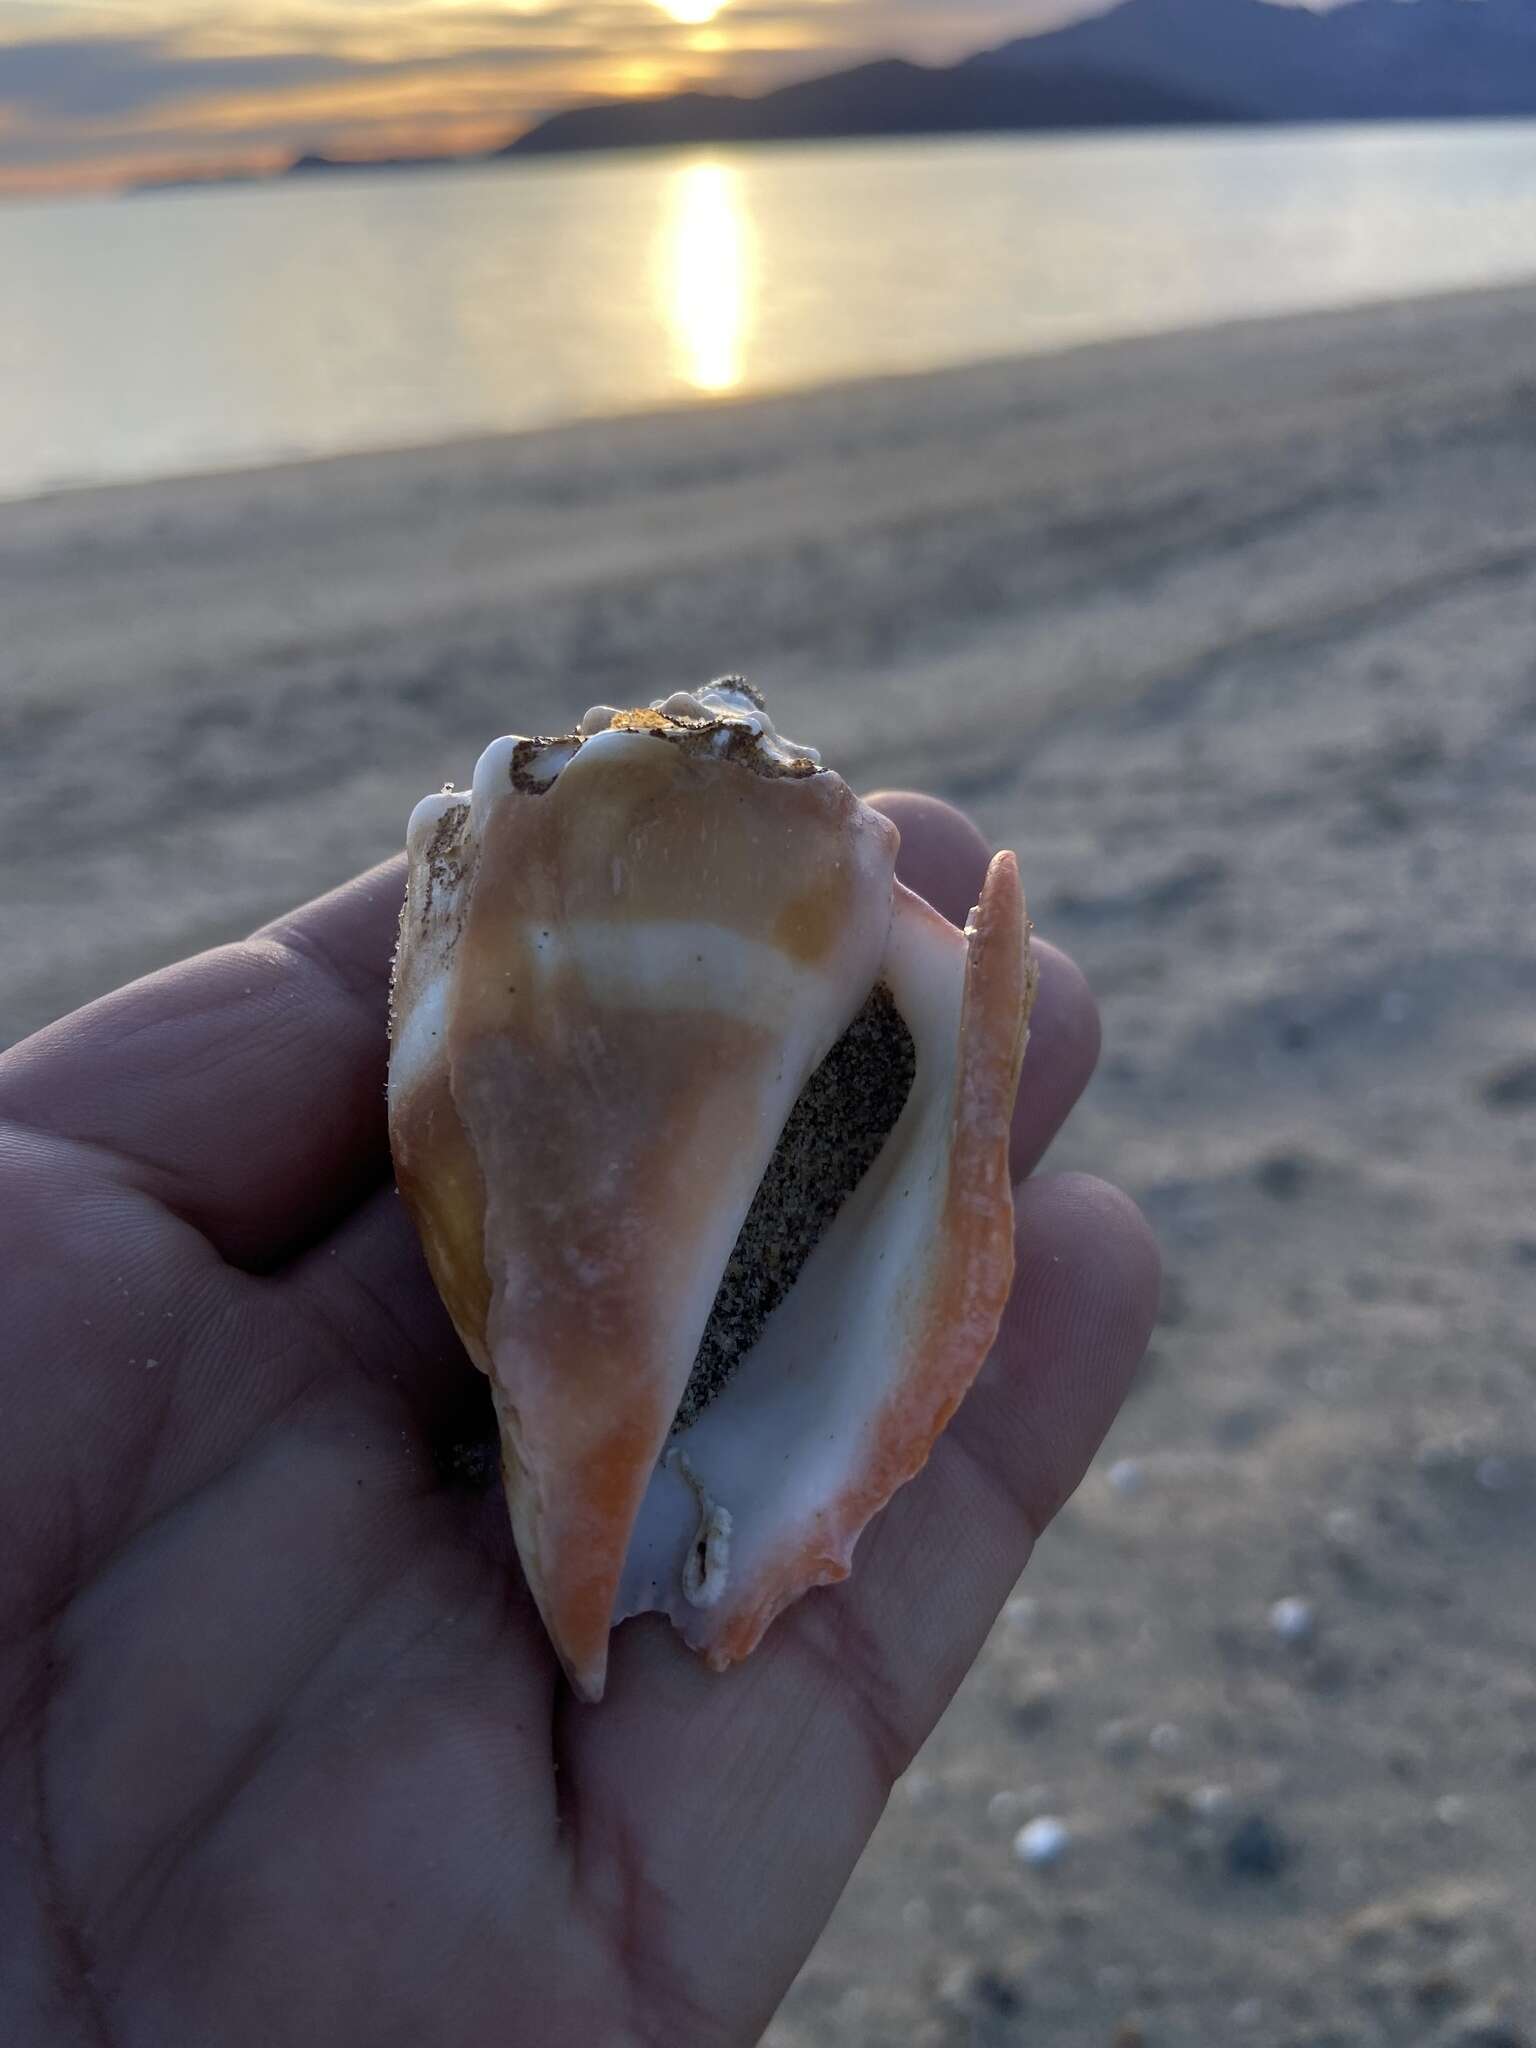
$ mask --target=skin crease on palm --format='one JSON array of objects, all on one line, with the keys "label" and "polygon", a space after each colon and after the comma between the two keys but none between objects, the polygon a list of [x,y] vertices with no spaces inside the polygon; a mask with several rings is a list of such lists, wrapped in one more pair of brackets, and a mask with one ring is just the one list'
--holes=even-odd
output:
[{"label": "skin crease on palm", "polygon": [[[743,1667],[714,1677],[654,1618],[617,1634],[606,1703],[582,1707],[563,1686],[518,1571],[498,1487],[483,1480],[490,1405],[437,1300],[390,1179],[384,1124],[384,994],[403,871],[395,862],[255,936],[136,983],[0,1058],[0,1244],[5,1312],[0,1498],[0,2038],[12,2048],[513,2048],[710,2048],[756,2041],[831,1912],[893,1784],[965,1675],[1044,1526],[1077,1484],[1123,1396],[1156,1312],[1157,1254],[1130,1202],[1082,1177],[1027,1179],[1093,1070],[1099,1025],[1082,977],[1049,946],[1013,1136],[1018,1190],[1018,1280],[993,1357],[927,1467],[864,1535],[849,1584],[807,1596]],[[971,824],[930,798],[877,798],[903,830],[902,877],[958,922],[976,897],[987,852]]]}]

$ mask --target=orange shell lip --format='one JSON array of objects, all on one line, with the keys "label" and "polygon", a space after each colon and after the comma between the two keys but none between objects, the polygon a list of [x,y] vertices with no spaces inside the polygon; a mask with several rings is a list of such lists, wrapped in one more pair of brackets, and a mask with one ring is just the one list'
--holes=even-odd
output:
[{"label": "orange shell lip", "polygon": [[[754,698],[724,690],[611,717],[567,742],[499,742],[482,760],[471,797],[438,799],[418,810],[395,985],[390,1108],[398,1175],[437,1282],[471,1357],[491,1378],[502,1435],[508,1501],[523,1567],[568,1676],[582,1698],[602,1697],[610,1628],[627,1615],[658,1608],[715,1668],[749,1654],[777,1614],[810,1587],[846,1576],[862,1528],[920,1467],[989,1352],[1013,1276],[1008,1134],[1034,977],[1016,862],[997,856],[966,935],[894,881],[895,831],[804,750],[781,743]],[[801,1090],[879,987],[887,990],[912,1045],[912,1086],[874,1157],[708,1405],[674,1433],[674,1423],[739,1234]]]}]

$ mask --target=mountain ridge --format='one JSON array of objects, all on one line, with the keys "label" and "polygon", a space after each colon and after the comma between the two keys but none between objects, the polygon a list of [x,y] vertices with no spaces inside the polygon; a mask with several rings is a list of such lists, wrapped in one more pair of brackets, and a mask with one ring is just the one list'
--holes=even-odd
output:
[{"label": "mountain ridge", "polygon": [[1536,11],[1527,0],[1355,0],[1324,13],[1264,0],[1123,0],[1113,8],[1043,35],[1019,38],[965,61],[986,68],[1001,66],[1040,78],[1060,65],[1114,65],[1141,80],[1241,102],[1265,120],[1446,118],[1536,114]]},{"label": "mountain ridge", "polygon": [[1080,65],[1042,80],[1011,64],[977,68],[974,58],[938,68],[899,58],[880,58],[750,97],[694,91],[651,98],[603,101],[554,113],[496,153],[497,157],[672,143],[715,143],[888,135],[1228,121],[1244,118],[1244,109],[1171,84],[1128,79],[1107,66]]}]

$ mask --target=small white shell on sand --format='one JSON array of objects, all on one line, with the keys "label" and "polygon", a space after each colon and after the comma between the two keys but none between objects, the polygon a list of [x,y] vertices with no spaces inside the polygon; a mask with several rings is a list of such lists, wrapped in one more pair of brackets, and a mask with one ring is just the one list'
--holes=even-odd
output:
[{"label": "small white shell on sand", "polygon": [[1019,1830],[1014,1840],[1014,1854],[1020,1862],[1032,1867],[1048,1867],[1060,1861],[1070,1846],[1072,1839],[1070,1830],[1065,1822],[1054,1816],[1039,1816]]},{"label": "small white shell on sand", "polygon": [[1283,1641],[1292,1644],[1301,1644],[1311,1640],[1316,1628],[1316,1612],[1311,1602],[1299,1596],[1287,1596],[1275,1602],[1270,1609],[1269,1621],[1272,1632]]}]

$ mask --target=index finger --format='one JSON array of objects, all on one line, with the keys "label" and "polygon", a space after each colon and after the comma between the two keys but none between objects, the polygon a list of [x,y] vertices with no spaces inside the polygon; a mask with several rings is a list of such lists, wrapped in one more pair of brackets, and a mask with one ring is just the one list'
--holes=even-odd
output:
[{"label": "index finger", "polygon": [[405,875],[399,857],[243,940],[158,972],[59,1021],[0,1058],[0,1117],[109,1154],[119,1175],[198,1228],[233,1263],[253,1268],[277,1263],[325,1231],[388,1171],[385,1101],[388,981]]},{"label": "index finger", "polygon": [[[1011,1128],[1011,1167],[1015,1179],[1024,1179],[1039,1163],[1059,1128],[1055,1095],[1035,1085],[1041,1071],[1053,1076],[1053,1091],[1074,1101],[1092,1077],[1101,1047],[1098,1010],[1082,972],[1066,953],[1036,938],[1034,948],[1039,967],[1039,982],[1030,1025],[1030,1044]],[[956,925],[963,926],[977,901],[992,851],[974,823],[963,812],[938,799],[910,791],[875,794],[867,800],[895,823],[902,836],[897,875]]]}]

